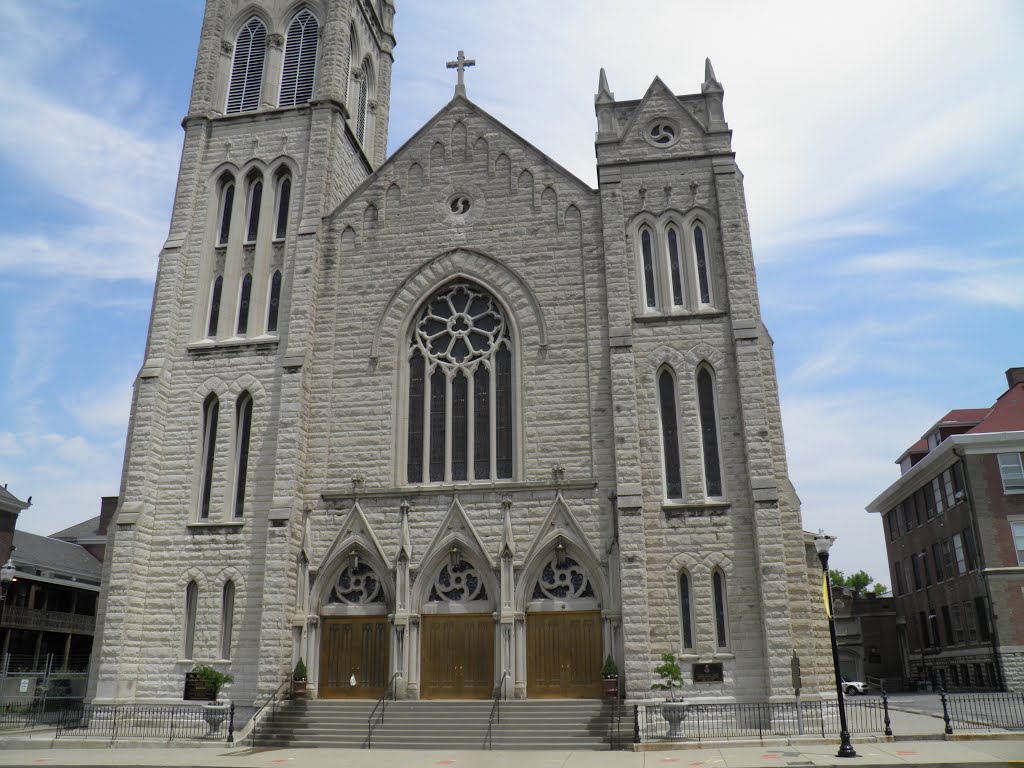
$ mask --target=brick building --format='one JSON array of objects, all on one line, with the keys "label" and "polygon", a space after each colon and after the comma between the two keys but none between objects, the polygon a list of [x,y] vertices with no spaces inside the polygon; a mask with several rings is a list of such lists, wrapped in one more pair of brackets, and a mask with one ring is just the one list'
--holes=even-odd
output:
[{"label": "brick building", "polygon": [[1006,373],[1008,388],[990,408],[952,410],[897,460],[903,475],[868,506],[868,511],[882,515],[899,624],[898,631],[907,675],[912,681],[949,688],[1024,686],[1024,428],[1024,368],[1010,368]]},{"label": "brick building", "polygon": [[136,382],[121,494],[104,575],[101,640],[92,688],[96,702],[176,700],[193,663],[213,663],[236,676],[229,695],[239,702],[272,692],[303,656],[314,696],[376,698],[396,673],[399,697],[487,698],[508,671],[510,691],[520,697],[597,697],[601,660],[613,654],[630,697],[649,697],[653,667],[663,652],[681,652],[688,682],[697,662],[712,670],[689,694],[697,700],[790,696],[792,653],[803,658],[805,692],[827,690],[830,667],[813,546],[801,530],[799,503],[788,478],[771,339],[761,321],[743,189],[723,111],[723,90],[709,62],[698,93],[678,96],[657,78],[640,100],[616,100],[602,71],[596,96],[598,189],[576,178],[468,98],[459,54],[456,95],[405,144],[386,158],[395,3],[346,0],[208,0],[203,23],[173,215],[160,262],[145,361]]}]

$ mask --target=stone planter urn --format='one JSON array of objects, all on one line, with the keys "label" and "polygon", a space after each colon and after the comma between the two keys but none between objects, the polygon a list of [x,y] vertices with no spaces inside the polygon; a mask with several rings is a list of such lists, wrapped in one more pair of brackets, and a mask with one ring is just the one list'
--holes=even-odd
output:
[{"label": "stone planter urn", "polygon": [[216,731],[227,717],[230,705],[228,702],[221,702],[216,701],[203,705],[203,717],[208,725],[211,733]]},{"label": "stone planter urn", "polygon": [[602,688],[603,698],[607,700],[618,700],[619,694],[618,677],[606,677],[602,679]]},{"label": "stone planter urn", "polygon": [[670,727],[667,736],[670,739],[680,739],[684,738],[684,734],[682,724],[689,714],[689,706],[681,701],[667,701],[662,704],[660,709],[662,717],[668,722]]}]

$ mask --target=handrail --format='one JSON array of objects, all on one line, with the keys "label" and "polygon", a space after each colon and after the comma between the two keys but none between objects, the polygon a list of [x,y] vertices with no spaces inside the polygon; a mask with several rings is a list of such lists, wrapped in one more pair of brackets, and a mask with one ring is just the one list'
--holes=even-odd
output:
[{"label": "handrail", "polygon": [[504,683],[506,678],[510,678],[510,670],[505,670],[502,675],[501,679],[495,693],[491,711],[489,717],[487,734],[485,739],[489,750],[492,749],[493,733],[493,726],[496,721],[500,726],[500,702],[502,698],[506,698]]},{"label": "handrail", "polygon": [[[239,742],[243,741],[246,737],[251,735],[251,746],[255,747],[258,722],[265,716],[264,711],[268,705],[271,705],[271,715],[276,714],[278,696],[288,687],[292,681],[292,677],[290,673],[281,683],[277,688],[256,710],[238,737]],[[250,728],[251,734],[245,734],[245,727]]]},{"label": "handrail", "polygon": [[[381,696],[376,703],[368,718],[368,733],[366,747],[368,749],[372,748],[372,732],[376,725],[383,722],[386,706],[386,699],[388,694],[396,680],[400,676],[400,672],[395,672],[392,676],[389,682]],[[380,716],[378,721],[374,722],[378,707],[380,708]]]}]

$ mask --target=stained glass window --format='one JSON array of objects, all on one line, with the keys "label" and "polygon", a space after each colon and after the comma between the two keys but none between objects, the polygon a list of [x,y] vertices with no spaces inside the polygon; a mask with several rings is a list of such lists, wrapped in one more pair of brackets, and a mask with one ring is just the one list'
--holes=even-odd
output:
[{"label": "stained glass window", "polygon": [[220,305],[222,300],[223,280],[223,276],[217,276],[214,281],[211,296],[209,317],[207,335],[212,338],[216,337],[218,330]]},{"label": "stained glass window", "polygon": [[708,261],[706,251],[704,230],[700,225],[696,225],[693,230],[694,234],[694,243],[699,290],[700,292],[700,303],[706,305],[711,304],[711,294]]},{"label": "stained glass window", "polygon": [[280,270],[276,270],[271,279],[271,287],[269,296],[267,326],[267,333],[276,333],[278,326],[279,308],[281,296],[282,278],[282,274]]},{"label": "stained glass window", "polygon": [[693,648],[692,609],[689,577],[686,573],[682,573],[679,578],[679,582],[681,619],[683,648],[688,649]]},{"label": "stained glass window", "polygon": [[726,594],[724,578],[721,572],[716,570],[713,575],[713,594],[715,618],[716,643],[718,648],[724,648],[728,646],[727,627],[727,615]]},{"label": "stained glass window", "polygon": [[213,474],[219,412],[219,401],[216,395],[212,393],[204,400],[203,415],[202,456],[200,486],[201,492],[199,515],[200,519],[208,519],[211,503]]},{"label": "stained glass window", "polygon": [[[425,303],[413,327],[410,342],[409,375],[407,479],[410,483],[506,479],[514,476],[514,428],[513,357],[510,332],[501,307],[489,293],[474,283],[460,280],[446,285]],[[470,479],[470,460],[474,469]]]},{"label": "stained glass window", "polygon": [[260,213],[263,189],[263,185],[262,181],[256,181],[251,188],[250,195],[248,225],[246,235],[246,241],[252,243],[257,239]]},{"label": "stained glass window", "polygon": [[226,245],[229,238],[234,192],[234,184],[229,184],[222,190],[222,195],[218,241],[218,245]]},{"label": "stained glass window", "polygon": [[239,398],[236,408],[236,468],[234,517],[239,518],[243,517],[247,474],[249,449],[253,409],[253,401],[251,396],[246,392]]},{"label": "stained glass window", "polygon": [[709,497],[722,497],[722,485],[714,383],[711,373],[705,368],[700,368],[697,377],[698,406],[704,458],[706,492]]},{"label": "stained glass window", "polygon": [[646,304],[647,308],[653,308],[657,306],[656,278],[652,239],[651,233],[647,228],[641,231],[641,243]]},{"label": "stained glass window", "polygon": [[291,183],[290,178],[286,177],[279,184],[278,204],[275,231],[275,239],[281,240],[285,238],[287,229],[290,201]]},{"label": "stained glass window", "polygon": [[678,234],[675,228],[670,227],[667,232],[668,255],[674,306],[680,307],[684,305],[684,299],[682,278],[683,272]]},{"label": "stained glass window", "polygon": [[249,313],[251,300],[252,284],[252,277],[250,273],[246,273],[243,277],[240,290],[237,326],[237,335],[241,336],[246,334],[248,329]]},{"label": "stained glass window", "polygon": [[682,498],[682,487],[677,418],[677,413],[674,378],[668,370],[662,370],[658,380],[662,436],[663,454],[665,473],[665,487],[666,497],[670,499]]}]

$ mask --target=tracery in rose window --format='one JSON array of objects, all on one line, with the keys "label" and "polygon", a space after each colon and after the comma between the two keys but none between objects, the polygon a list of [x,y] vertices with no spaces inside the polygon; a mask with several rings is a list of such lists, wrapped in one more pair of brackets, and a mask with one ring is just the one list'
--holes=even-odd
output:
[{"label": "tracery in rose window", "polygon": [[449,563],[444,565],[437,574],[428,598],[428,602],[460,602],[487,601],[488,597],[483,580],[475,567],[467,561],[462,560],[454,564]]},{"label": "tracery in rose window", "polygon": [[533,589],[532,599],[549,599],[568,600],[580,598],[594,598],[595,594],[589,578],[584,568],[563,552],[556,552],[544,567]]},{"label": "tracery in rose window", "polygon": [[349,564],[343,569],[330,593],[329,602],[356,605],[384,602],[384,593],[379,579],[371,567],[363,561],[359,560]]}]

